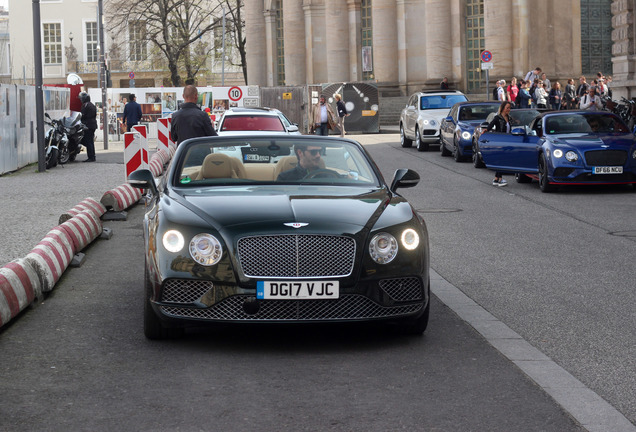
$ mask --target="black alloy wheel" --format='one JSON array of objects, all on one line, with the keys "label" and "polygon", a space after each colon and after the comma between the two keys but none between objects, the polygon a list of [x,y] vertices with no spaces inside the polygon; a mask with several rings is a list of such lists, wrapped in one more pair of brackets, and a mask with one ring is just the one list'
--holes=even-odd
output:
[{"label": "black alloy wheel", "polygon": [[472,152],[472,158],[473,166],[476,168],[484,168],[485,166],[484,162],[479,154],[477,141],[473,139]]},{"label": "black alloy wheel", "polygon": [[551,192],[555,190],[555,186],[549,183],[548,174],[548,170],[547,161],[544,154],[541,154],[539,164],[539,187],[542,192],[547,193]]}]

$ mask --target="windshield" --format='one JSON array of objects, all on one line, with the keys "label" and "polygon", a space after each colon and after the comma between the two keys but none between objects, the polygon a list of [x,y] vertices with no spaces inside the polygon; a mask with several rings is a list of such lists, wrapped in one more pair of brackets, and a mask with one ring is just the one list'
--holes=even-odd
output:
[{"label": "windshield", "polygon": [[484,104],[482,105],[472,105],[464,106],[460,107],[459,116],[459,121],[468,121],[483,120],[487,118],[489,114],[497,112],[499,105],[497,104]]},{"label": "windshield", "polygon": [[380,182],[366,154],[356,144],[331,138],[276,139],[250,136],[239,138],[216,137],[189,143],[176,162],[176,168],[172,178],[172,184],[181,187],[193,187],[235,184],[239,185],[252,184],[305,184],[378,186]]},{"label": "windshield", "polygon": [[591,113],[589,114],[576,114],[551,116],[546,119],[545,133],[550,134],[590,133],[630,133],[627,127],[617,116],[607,113]]},{"label": "windshield", "polygon": [[541,113],[537,110],[510,110],[510,123],[512,127],[521,126],[529,126],[532,121],[536,116]]},{"label": "windshield", "polygon": [[429,96],[420,96],[420,110],[451,108],[455,103],[467,101],[467,98],[463,95],[433,95]]},{"label": "windshield", "polygon": [[286,130],[278,116],[241,115],[233,115],[231,116],[226,116],[223,120],[220,131],[269,131],[282,132]]}]

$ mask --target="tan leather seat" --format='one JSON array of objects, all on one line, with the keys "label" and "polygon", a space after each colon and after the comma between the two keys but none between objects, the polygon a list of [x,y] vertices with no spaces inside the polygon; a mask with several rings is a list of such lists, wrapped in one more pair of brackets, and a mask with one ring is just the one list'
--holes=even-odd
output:
[{"label": "tan leather seat", "polygon": [[202,165],[201,170],[196,180],[211,178],[245,178],[245,171],[240,161],[225,154],[219,153],[207,155]]}]

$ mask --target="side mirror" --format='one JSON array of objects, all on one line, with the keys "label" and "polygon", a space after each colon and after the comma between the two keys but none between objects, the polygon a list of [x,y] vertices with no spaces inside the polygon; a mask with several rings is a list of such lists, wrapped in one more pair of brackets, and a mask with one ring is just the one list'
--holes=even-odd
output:
[{"label": "side mirror", "polygon": [[417,185],[420,181],[420,177],[418,173],[410,169],[398,169],[395,173],[390,187],[392,191],[396,191],[399,188],[404,188],[413,187]]},{"label": "side mirror", "polygon": [[452,116],[447,116],[444,120],[448,122],[453,122],[453,120]]},{"label": "side mirror", "polygon": [[521,127],[516,127],[511,129],[511,134],[514,135],[519,136],[526,135],[526,131],[525,128]]},{"label": "side mirror", "polygon": [[157,190],[154,179],[153,175],[150,170],[145,169],[141,169],[135,171],[128,176],[128,180],[131,186],[141,189],[146,190],[150,190],[154,196],[157,194]]},{"label": "side mirror", "polygon": [[287,127],[287,131],[291,133],[296,132],[299,130],[297,125],[295,124],[293,124]]},{"label": "side mirror", "polygon": [[50,115],[46,112],[45,113],[45,117],[49,119],[50,121],[51,119]]},{"label": "side mirror", "polygon": [[488,126],[489,124],[486,120],[484,123],[483,121],[480,125],[481,128],[486,129]]}]

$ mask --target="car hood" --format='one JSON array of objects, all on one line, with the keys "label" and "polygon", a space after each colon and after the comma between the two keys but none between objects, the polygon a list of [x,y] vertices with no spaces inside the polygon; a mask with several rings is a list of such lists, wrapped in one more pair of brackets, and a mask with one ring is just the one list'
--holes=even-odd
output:
[{"label": "car hood", "polygon": [[458,124],[460,128],[470,130],[474,129],[481,125],[481,123],[485,122],[487,120],[483,119],[480,119],[482,120],[461,121]]},{"label": "car hood", "polygon": [[183,195],[179,201],[193,212],[219,230],[231,230],[243,233],[295,231],[294,227],[283,224],[304,223],[311,232],[357,232],[364,227],[371,227],[380,216],[390,199],[387,189],[369,189],[338,187],[282,187],[264,188],[260,186],[257,190],[253,188],[215,188],[214,192],[201,190],[197,192]]},{"label": "car hood", "polygon": [[431,118],[441,123],[448,115],[450,108],[445,108],[443,109],[434,109],[422,111],[420,113],[420,118],[425,119],[429,119]]},{"label": "car hood", "polygon": [[549,140],[555,145],[568,145],[583,151],[601,148],[608,148],[603,146],[609,146],[612,148],[630,148],[634,143],[633,135],[629,134],[594,134],[581,133],[577,134],[568,134],[556,135]]}]

